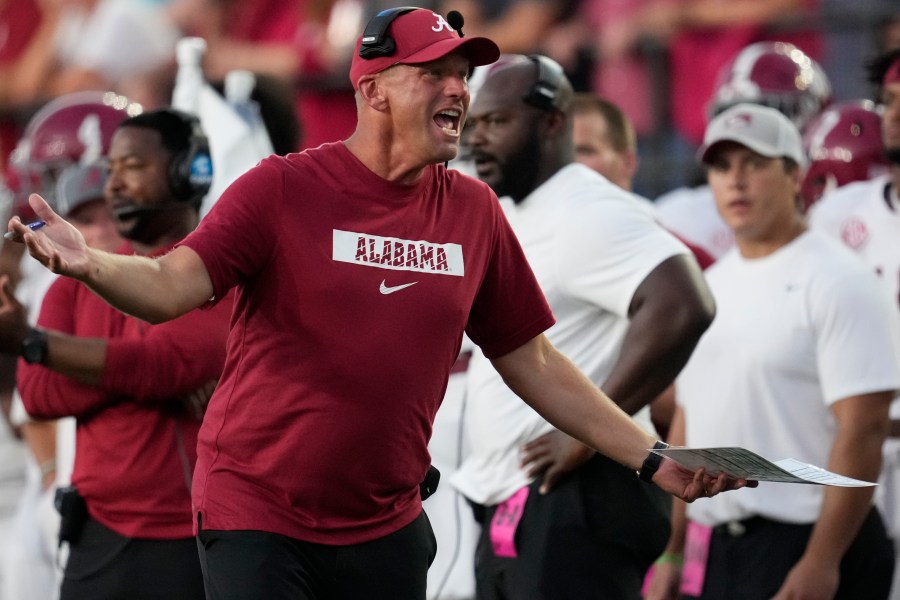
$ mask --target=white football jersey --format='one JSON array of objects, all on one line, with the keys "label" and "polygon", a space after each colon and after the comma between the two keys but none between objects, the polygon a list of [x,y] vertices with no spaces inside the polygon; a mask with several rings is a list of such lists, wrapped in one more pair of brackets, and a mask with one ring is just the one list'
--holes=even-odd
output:
[{"label": "white football jersey", "polygon": [[836,189],[826,195],[809,210],[809,225],[839,239],[857,253],[880,277],[885,288],[900,308],[900,203],[898,199],[896,186],[890,185],[890,177],[886,175],[869,180],[851,183]]},{"label": "white football jersey", "polygon": [[[879,274],[882,285],[900,310],[900,211],[897,186],[891,184],[890,175],[885,175],[865,181],[854,182],[838,188],[827,194],[810,208],[809,225],[838,238],[857,253],[869,267]],[[900,439],[890,437],[884,445],[882,471],[875,499],[884,517],[889,534],[896,538],[900,537],[900,456]],[[895,398],[891,408],[892,419],[900,419],[900,398]],[[900,599],[900,594],[894,591],[891,599]]]}]

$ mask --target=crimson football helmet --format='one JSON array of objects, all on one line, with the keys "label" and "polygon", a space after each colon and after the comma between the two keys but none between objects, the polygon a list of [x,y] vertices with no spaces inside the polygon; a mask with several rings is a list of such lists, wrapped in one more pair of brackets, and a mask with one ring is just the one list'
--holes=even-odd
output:
[{"label": "crimson football helmet", "polygon": [[881,133],[881,115],[875,104],[868,100],[857,100],[832,105],[810,121],[803,135],[803,145],[810,164],[801,188],[804,211],[830,190],[854,181],[866,180],[886,172],[889,166],[883,152]]},{"label": "crimson football helmet", "polygon": [[6,176],[6,184],[14,194],[13,213],[25,217],[29,212],[27,198],[30,193],[39,193],[53,205],[60,209],[56,196],[58,180],[66,169],[96,163],[105,157],[115,130],[122,121],[141,112],[141,106],[114,92],[86,92],[66,94],[49,102],[32,117],[26,127],[22,137],[11,155]]},{"label": "crimson football helmet", "polygon": [[821,66],[793,44],[782,42],[758,42],[747,46],[719,72],[715,92],[709,106],[710,118],[736,104],[746,102],[772,107],[786,115],[801,131],[811,118],[832,102],[832,91],[830,81]]}]

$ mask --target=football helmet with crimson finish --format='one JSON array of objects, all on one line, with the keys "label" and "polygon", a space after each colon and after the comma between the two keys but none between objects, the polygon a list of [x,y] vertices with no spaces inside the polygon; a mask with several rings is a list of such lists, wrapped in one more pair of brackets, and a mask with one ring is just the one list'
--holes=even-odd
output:
[{"label": "football helmet with crimson finish", "polygon": [[27,198],[30,193],[39,193],[55,207],[58,180],[67,169],[96,164],[105,157],[115,130],[122,121],[143,111],[139,105],[116,93],[87,91],[67,94],[49,102],[36,112],[27,125],[22,137],[11,155],[5,182],[14,194],[13,214],[28,215]]},{"label": "football helmet with crimson finish", "polygon": [[809,167],[801,187],[801,196],[804,211],[831,189],[856,181],[866,180],[886,172],[890,166],[884,155],[881,136],[881,115],[875,104],[868,100],[855,100],[832,105],[811,120],[803,134],[803,145],[809,160]]},{"label": "football helmet with crimson finish", "polygon": [[717,115],[733,105],[746,102],[768,106],[777,109],[791,119],[801,131],[812,117],[830,104],[832,100],[832,89],[829,79],[820,65],[795,45],[783,42],[758,42],[747,46],[719,72],[715,92],[708,108],[711,117]]}]

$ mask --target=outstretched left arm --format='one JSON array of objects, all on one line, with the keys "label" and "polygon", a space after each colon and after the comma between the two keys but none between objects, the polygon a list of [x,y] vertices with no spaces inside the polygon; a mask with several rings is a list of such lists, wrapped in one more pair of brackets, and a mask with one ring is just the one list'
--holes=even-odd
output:
[{"label": "outstretched left arm", "polygon": [[[656,439],[643,430],[551,344],[545,335],[540,335],[510,353],[492,360],[494,366],[511,389],[554,426],[625,466],[638,471]],[[662,489],[688,502],[702,496],[709,496],[728,489],[736,489],[756,483],[727,478],[724,474],[717,478],[710,477],[702,469],[695,472],[682,468],[672,461],[664,460],[652,480]]]}]

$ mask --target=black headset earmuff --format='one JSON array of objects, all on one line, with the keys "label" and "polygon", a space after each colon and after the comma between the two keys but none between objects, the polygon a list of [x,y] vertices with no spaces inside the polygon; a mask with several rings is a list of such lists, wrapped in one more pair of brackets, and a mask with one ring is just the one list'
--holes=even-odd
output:
[{"label": "black headset earmuff", "polygon": [[364,30],[359,51],[360,57],[364,59],[373,59],[392,55],[397,48],[393,38],[387,35],[387,30],[394,19],[406,13],[419,9],[418,7],[404,6],[384,10],[378,13],[369,21]]},{"label": "black headset earmuff", "polygon": [[212,182],[212,163],[208,139],[202,129],[199,119],[194,116],[180,111],[172,110],[172,113],[180,118],[190,130],[189,143],[187,148],[173,156],[169,165],[169,183],[174,196],[179,202],[199,202],[209,190]]},{"label": "black headset earmuff", "polygon": [[559,110],[558,101],[558,91],[566,76],[561,66],[553,60],[541,55],[529,55],[529,57],[536,65],[538,72],[538,79],[523,96],[523,102],[543,110]]}]

